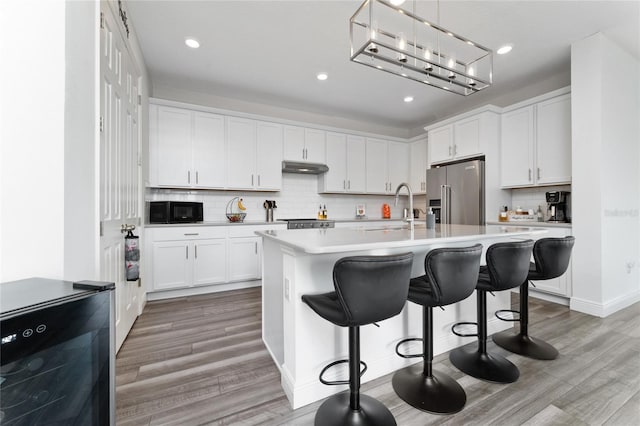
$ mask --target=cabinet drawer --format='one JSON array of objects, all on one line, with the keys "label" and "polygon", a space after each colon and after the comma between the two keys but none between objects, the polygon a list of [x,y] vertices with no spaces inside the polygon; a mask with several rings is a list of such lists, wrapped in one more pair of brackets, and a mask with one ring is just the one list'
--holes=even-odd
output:
[{"label": "cabinet drawer", "polygon": [[257,237],[255,233],[257,231],[262,231],[270,229],[277,229],[282,230],[286,229],[286,224],[282,223],[276,224],[271,225],[246,225],[232,226],[228,227],[229,233],[229,238],[248,237]]},{"label": "cabinet drawer", "polygon": [[150,229],[152,230],[151,237],[153,241],[193,240],[202,239],[226,238],[227,234],[227,228],[224,226],[205,226],[191,227],[187,226],[185,227],[155,228]]}]

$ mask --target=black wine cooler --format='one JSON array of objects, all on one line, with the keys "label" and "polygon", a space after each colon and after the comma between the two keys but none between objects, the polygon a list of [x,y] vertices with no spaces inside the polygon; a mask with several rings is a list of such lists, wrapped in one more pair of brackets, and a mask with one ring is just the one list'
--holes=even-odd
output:
[{"label": "black wine cooler", "polygon": [[112,283],[85,282],[75,284],[70,282],[36,278],[0,284],[0,425],[115,425],[115,372],[114,287]]}]

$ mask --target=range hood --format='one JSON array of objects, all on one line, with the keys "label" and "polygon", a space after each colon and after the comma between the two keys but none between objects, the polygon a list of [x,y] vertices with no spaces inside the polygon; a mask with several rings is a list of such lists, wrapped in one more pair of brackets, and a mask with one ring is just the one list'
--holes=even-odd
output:
[{"label": "range hood", "polygon": [[315,174],[320,174],[325,173],[329,170],[328,166],[324,164],[314,163],[299,162],[289,161],[282,161],[282,172],[285,173]]}]

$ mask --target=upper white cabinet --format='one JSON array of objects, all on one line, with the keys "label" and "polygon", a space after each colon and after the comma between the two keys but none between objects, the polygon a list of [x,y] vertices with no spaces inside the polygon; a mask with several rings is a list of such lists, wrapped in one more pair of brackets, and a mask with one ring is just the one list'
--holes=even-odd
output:
[{"label": "upper white cabinet", "polygon": [[438,163],[481,155],[482,153],[481,138],[481,116],[474,116],[449,124],[429,130],[428,135],[428,145],[429,161],[432,163]]},{"label": "upper white cabinet", "polygon": [[192,110],[152,104],[150,108],[150,185],[155,186],[209,188],[223,188],[225,184],[225,125],[223,116]]},{"label": "upper white cabinet", "polygon": [[281,158],[283,138],[282,125],[234,117],[227,117],[227,187],[235,189],[262,190],[281,190]]},{"label": "upper white cabinet", "polygon": [[325,163],[326,159],[325,150],[325,131],[314,129],[292,126],[284,126],[284,143],[283,160],[316,163]]},{"label": "upper white cabinet", "polygon": [[427,139],[415,141],[410,144],[410,177],[409,184],[414,194],[426,194],[426,170],[428,166],[427,157]]},{"label": "upper white cabinet", "polygon": [[503,187],[517,187],[571,183],[571,121],[570,94],[565,94],[529,105],[506,111],[502,116],[501,183]]},{"label": "upper white cabinet", "polygon": [[365,151],[366,153],[365,140],[363,137],[331,132],[326,132],[326,163],[329,167],[329,171],[319,176],[319,192],[348,193],[366,193],[366,172]]},{"label": "upper white cabinet", "polygon": [[409,144],[370,138],[366,142],[366,193],[384,194],[395,193],[395,190],[400,183],[408,181],[409,175]]}]

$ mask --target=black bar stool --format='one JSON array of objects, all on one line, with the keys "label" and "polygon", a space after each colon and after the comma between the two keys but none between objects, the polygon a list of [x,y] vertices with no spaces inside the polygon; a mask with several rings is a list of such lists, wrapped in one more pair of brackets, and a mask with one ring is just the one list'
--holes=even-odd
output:
[{"label": "black bar stool", "polygon": [[[349,384],[350,390],[330,397],[319,407],[315,417],[315,425],[320,426],[343,425],[372,425],[389,426],[396,425],[393,415],[382,403],[371,397],[359,393],[361,375],[366,371],[366,364],[360,361],[359,327],[390,318],[400,313],[407,299],[413,258],[413,252],[398,255],[380,256],[360,256],[343,258],[337,261],[333,270],[334,292],[314,295],[303,295],[302,300],[321,317],[339,326],[349,328],[349,359],[334,362],[326,366],[320,373],[320,381],[325,384],[334,385]],[[349,362],[349,381],[325,381],[322,376],[333,365]],[[360,364],[364,364],[364,370],[360,372]]]},{"label": "black bar stool", "polygon": [[452,331],[459,336],[478,336],[478,346],[476,350],[470,352],[463,347],[457,348],[450,352],[450,360],[454,366],[463,372],[471,376],[488,381],[500,383],[513,383],[519,378],[519,371],[515,365],[499,354],[488,354],[487,349],[487,321],[486,292],[506,290],[517,287],[525,281],[529,268],[529,263],[534,242],[530,240],[525,241],[497,243],[492,245],[487,249],[486,258],[487,265],[480,268],[479,278],[476,286],[477,300],[477,334],[462,334],[455,331],[456,326],[470,323],[459,323],[452,326]]},{"label": "black bar stool", "polygon": [[[572,250],[575,240],[574,236],[568,236],[563,238],[546,238],[540,239],[534,244],[533,253],[535,262],[530,263],[527,279],[520,287],[519,303],[520,305],[519,318],[520,330],[516,335],[512,330],[506,330],[492,336],[494,342],[499,346],[511,352],[539,360],[552,360],[558,357],[558,352],[552,345],[528,335],[528,286],[530,280],[546,280],[556,278],[564,274],[568,267]],[[501,320],[500,313],[509,310],[497,311],[496,316]]]},{"label": "black bar stool", "polygon": [[[477,282],[483,245],[477,244],[471,247],[433,249],[426,255],[424,263],[426,275],[411,279],[409,289],[408,300],[423,307],[423,339],[410,338],[403,340],[396,345],[396,353],[403,358],[423,357],[422,372],[416,364],[395,372],[392,381],[394,390],[399,397],[410,405],[424,411],[441,414],[449,414],[459,412],[466,404],[466,395],[463,389],[454,379],[440,372],[434,372],[432,368],[433,352],[433,307],[453,304],[465,299],[473,293]],[[406,355],[399,352],[399,347],[406,342],[421,340],[423,344],[423,353]]]}]

